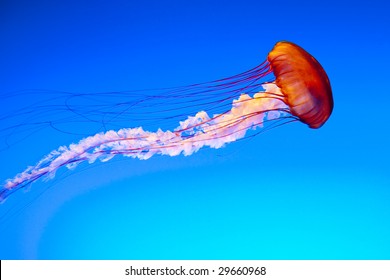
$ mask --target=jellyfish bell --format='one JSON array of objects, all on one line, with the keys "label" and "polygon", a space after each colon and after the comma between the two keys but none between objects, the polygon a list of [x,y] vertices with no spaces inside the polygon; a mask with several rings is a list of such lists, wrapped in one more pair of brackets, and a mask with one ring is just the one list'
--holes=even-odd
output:
[{"label": "jellyfish bell", "polygon": [[290,109],[292,114],[298,117],[300,121],[307,124],[311,128],[319,128],[325,123],[332,113],[333,107],[333,100],[331,86],[327,75],[323,68],[317,60],[302,48],[295,44],[290,42],[283,41],[277,43],[268,55],[268,59],[272,70],[276,78],[275,83],[281,90],[285,97],[286,102]]},{"label": "jellyfish bell", "polygon": [[[95,124],[102,125],[100,132],[91,133],[77,142],[52,151],[35,164],[6,181],[0,189],[0,203],[16,191],[27,186],[41,178],[52,178],[61,167],[71,170],[83,162],[92,163],[98,160],[105,162],[118,155],[145,160],[156,154],[172,156],[182,155],[189,156],[203,147],[218,149],[229,143],[245,138],[250,130],[262,131],[290,122],[299,121],[315,129],[321,127],[330,117],[333,107],[333,99],[330,83],[326,73],[317,60],[302,48],[292,43],[283,41],[276,44],[263,63],[238,75],[209,82],[148,92],[130,91],[125,92],[74,94],[67,92],[61,92],[38,106],[27,106],[13,114],[0,118],[1,121],[14,119],[16,123],[10,126],[13,132],[21,132],[24,127],[29,131],[37,124],[39,129],[48,124],[57,131],[64,131],[58,127],[62,124],[80,123],[89,126]],[[176,128],[161,129],[167,120],[175,123]],[[151,130],[145,125],[149,123],[162,125],[157,129]],[[23,117],[23,124],[18,123],[16,117]],[[2,128],[0,133],[6,133],[8,128]],[[130,120],[132,125],[128,129]],[[128,126],[123,125],[124,120]]]}]

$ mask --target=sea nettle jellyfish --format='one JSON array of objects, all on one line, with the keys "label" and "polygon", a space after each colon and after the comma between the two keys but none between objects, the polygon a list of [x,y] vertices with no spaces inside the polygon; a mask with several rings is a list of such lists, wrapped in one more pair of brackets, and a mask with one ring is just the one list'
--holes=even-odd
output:
[{"label": "sea nettle jellyfish", "polygon": [[[276,44],[262,64],[246,72],[224,79],[181,87],[141,91],[98,93],[84,93],[50,92],[50,97],[2,117],[9,125],[1,130],[8,146],[16,136],[23,132],[32,133],[47,126],[63,132],[62,125],[72,123],[94,125],[102,131],[81,139],[76,143],[61,147],[51,152],[34,165],[6,181],[0,190],[0,199],[4,200],[12,193],[44,177],[53,178],[56,171],[63,167],[72,169],[82,162],[92,163],[97,160],[104,162],[118,155],[146,160],[156,154],[172,156],[182,155],[189,156],[203,147],[220,148],[226,144],[244,138],[250,130],[261,131],[290,122],[299,121],[314,129],[321,127],[332,113],[333,101],[330,83],[326,73],[318,61],[302,48],[290,42],[283,41]],[[158,127],[153,131],[148,131],[148,126],[169,124],[177,120],[176,128],[168,131]],[[121,125],[125,120],[131,128],[113,128]],[[21,93],[13,93],[12,97],[3,95],[3,99],[14,97]]]}]

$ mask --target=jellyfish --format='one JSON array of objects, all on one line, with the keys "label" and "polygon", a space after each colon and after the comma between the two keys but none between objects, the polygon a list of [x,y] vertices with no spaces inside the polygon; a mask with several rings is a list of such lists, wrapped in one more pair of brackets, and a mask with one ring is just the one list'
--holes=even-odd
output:
[{"label": "jellyfish", "polygon": [[[42,178],[53,178],[58,169],[63,168],[73,169],[82,162],[92,163],[98,160],[105,162],[118,155],[145,160],[155,155],[175,156],[180,155],[189,156],[203,147],[220,148],[227,144],[247,137],[249,131],[262,131],[292,122],[301,122],[313,129],[318,129],[327,121],[333,111],[333,100],[331,87],[327,74],[317,60],[301,47],[291,42],[282,41],[277,43],[269,53],[265,61],[256,67],[237,75],[205,83],[192,84],[188,86],[145,91],[119,92],[88,94],[59,93],[42,104],[35,106],[36,110],[32,118],[31,108],[23,108],[7,118],[17,115],[25,117],[24,123],[3,128],[2,133],[12,130],[17,135],[18,129],[27,126],[26,132],[46,124],[60,131],[59,125],[63,122],[70,122],[80,119],[87,123],[98,122],[102,127],[102,131],[82,138],[76,143],[60,147],[43,157],[39,162],[6,181],[0,189],[0,200],[3,201],[16,191],[29,185]],[[160,127],[151,132],[143,126],[135,126],[128,128],[109,129],[107,125],[126,118],[133,123],[143,123],[162,124],[166,121],[179,119],[176,128],[164,130]],[[112,103],[99,103],[102,96],[112,98]],[[59,111],[66,111],[69,115],[54,119]],[[50,102],[65,101],[53,107]],[[73,100],[85,101],[74,105]],[[129,102],[125,99],[131,96],[133,100]],[[37,121],[38,117],[46,121]]]}]

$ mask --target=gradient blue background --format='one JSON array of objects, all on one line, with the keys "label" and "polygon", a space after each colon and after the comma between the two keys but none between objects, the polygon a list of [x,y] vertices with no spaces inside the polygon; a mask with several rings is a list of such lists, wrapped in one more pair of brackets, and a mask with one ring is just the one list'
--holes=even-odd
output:
[{"label": "gradient blue background", "polygon": [[[190,157],[181,156],[173,158],[157,156],[147,161],[119,160],[73,174],[52,184],[42,182],[34,184],[30,192],[16,194],[9,203],[20,202],[24,207],[4,221],[0,228],[0,259],[353,259],[390,259],[390,239],[389,104],[390,26],[387,1],[133,1],[13,1],[0,2],[0,91],[4,93],[16,90],[41,88],[77,92],[96,92],[183,85],[230,76],[251,68],[263,61],[276,41],[288,40],[303,46],[319,60],[329,75],[334,93],[335,106],[333,114],[325,126],[318,130],[312,130],[299,123],[283,126],[247,141],[231,144],[220,150],[204,149]],[[5,180],[37,161],[51,150],[78,140],[73,135],[39,134],[1,154],[0,180]],[[1,108],[21,106],[24,100],[11,104],[1,101]],[[39,188],[48,190],[41,196],[33,195]],[[0,206],[0,211],[7,209],[8,202]]]}]

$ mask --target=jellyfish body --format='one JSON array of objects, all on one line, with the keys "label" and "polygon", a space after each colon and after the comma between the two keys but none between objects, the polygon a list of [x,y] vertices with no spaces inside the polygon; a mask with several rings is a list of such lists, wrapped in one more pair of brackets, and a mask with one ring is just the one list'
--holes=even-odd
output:
[{"label": "jellyfish body", "polygon": [[[156,154],[174,156],[181,154],[190,155],[203,147],[220,148],[226,144],[244,138],[248,130],[271,128],[291,121],[300,121],[312,128],[319,128],[324,124],[331,114],[333,107],[332,93],[328,77],[319,63],[308,53],[300,47],[290,42],[278,42],[269,54],[267,60],[258,66],[241,74],[207,83],[198,84],[171,89],[163,96],[150,96],[136,103],[145,105],[144,100],[164,100],[186,109],[193,100],[204,99],[200,104],[206,107],[222,111],[211,116],[204,110],[199,111],[179,122],[178,126],[173,130],[164,130],[159,129],[155,132],[146,131],[143,127],[127,128],[116,130],[108,130],[83,138],[77,143],[61,147],[45,156],[36,164],[8,180],[0,190],[0,200],[4,201],[12,193],[43,177],[53,177],[58,169],[65,166],[69,169],[73,169],[82,162],[92,163],[98,159],[104,162],[118,155],[141,159],[147,159]],[[230,108],[223,110],[225,105],[230,100]],[[175,112],[172,107],[163,110]],[[150,104],[141,108],[153,108]],[[126,115],[124,111],[117,115]],[[271,80],[273,74],[276,80]],[[67,109],[72,107],[67,103]]]},{"label": "jellyfish body", "polygon": [[285,100],[290,109],[292,114],[299,117],[300,121],[307,124],[312,128],[319,128],[324,124],[331,114],[333,109],[333,101],[332,92],[329,80],[325,71],[316,59],[303,49],[295,44],[288,42],[278,42],[268,56],[268,60],[270,63],[273,71],[276,78],[275,82],[284,94]]}]

